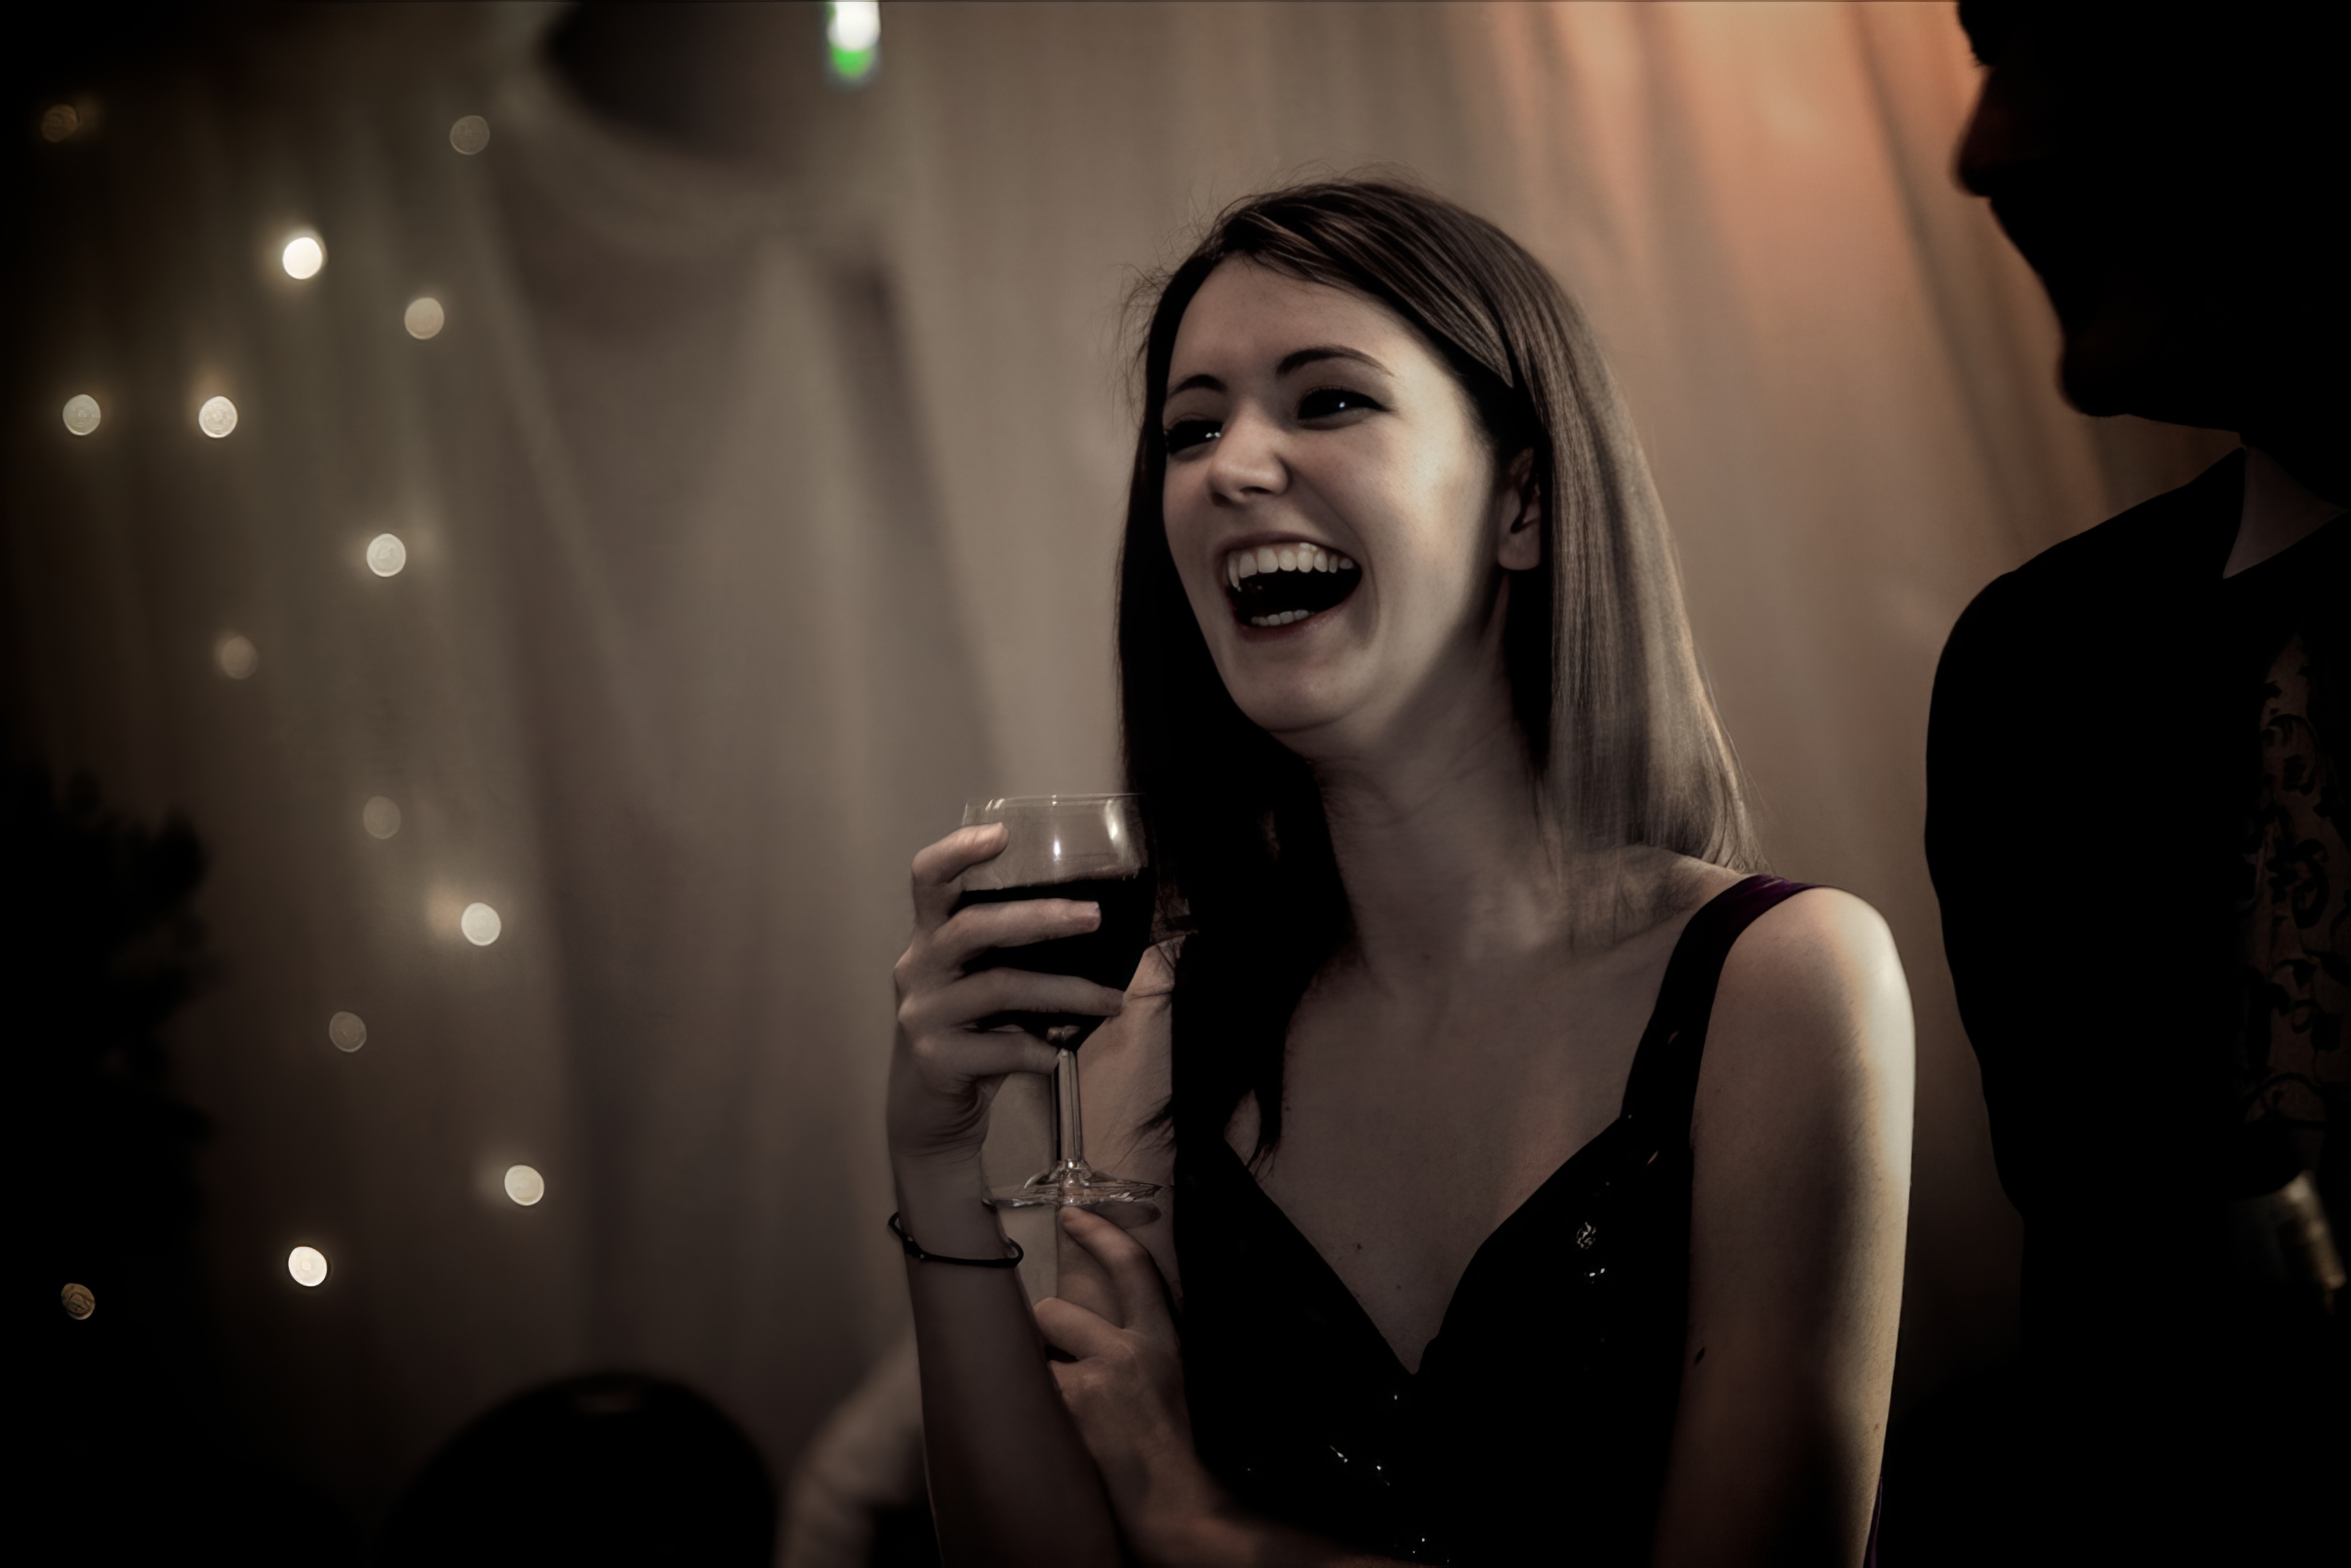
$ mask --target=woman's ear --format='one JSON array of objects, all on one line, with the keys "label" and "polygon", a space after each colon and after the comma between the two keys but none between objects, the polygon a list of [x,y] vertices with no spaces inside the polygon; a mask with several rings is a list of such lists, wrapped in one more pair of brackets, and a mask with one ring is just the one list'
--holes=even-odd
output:
[{"label": "woman's ear", "polygon": [[1494,516],[1498,532],[1497,557],[1499,565],[1506,570],[1526,570],[1541,564],[1543,558],[1543,507],[1541,496],[1532,478],[1533,456],[1531,450],[1520,452],[1505,467],[1495,498]]}]

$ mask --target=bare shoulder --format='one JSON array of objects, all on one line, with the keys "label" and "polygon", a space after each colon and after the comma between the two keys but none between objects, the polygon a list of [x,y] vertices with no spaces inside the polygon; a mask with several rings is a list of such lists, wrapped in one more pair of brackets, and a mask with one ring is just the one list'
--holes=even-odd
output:
[{"label": "bare shoulder", "polygon": [[1908,1122],[1914,1040],[1908,990],[1891,931],[1878,911],[1851,893],[1816,887],[1785,900],[1758,918],[1732,946],[1721,972],[1699,1080],[1699,1123],[1729,1115],[1749,1130],[1741,1140],[1780,1145],[1814,1136],[1828,1124]]}]

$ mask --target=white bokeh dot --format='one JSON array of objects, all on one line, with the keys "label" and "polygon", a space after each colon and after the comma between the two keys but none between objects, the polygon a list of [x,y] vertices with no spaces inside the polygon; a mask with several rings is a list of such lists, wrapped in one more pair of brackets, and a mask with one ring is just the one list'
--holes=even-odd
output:
[{"label": "white bokeh dot", "polygon": [[99,428],[103,416],[97,400],[88,394],[77,394],[69,399],[63,407],[62,416],[66,428],[76,436],[86,436]]},{"label": "white bokeh dot", "polygon": [[375,575],[385,578],[395,576],[402,570],[407,560],[407,550],[402,540],[395,535],[386,532],[374,537],[366,549],[367,565]]},{"label": "white bokeh dot", "polygon": [[366,1043],[368,1033],[365,1022],[357,1015],[348,1011],[337,1011],[330,1019],[328,1030],[331,1041],[338,1050],[347,1053],[357,1051]]},{"label": "white bokeh dot", "polygon": [[367,833],[379,840],[388,840],[396,835],[401,828],[402,817],[398,804],[386,797],[377,796],[370,799],[362,807],[362,824]]},{"label": "white bokeh dot", "polygon": [[518,1206],[528,1207],[538,1204],[545,1195],[545,1182],[539,1172],[530,1166],[518,1164],[508,1168],[504,1176],[504,1189],[511,1200]]},{"label": "white bokeh dot", "polygon": [[222,673],[229,678],[240,681],[250,677],[257,669],[258,654],[255,643],[242,635],[233,633],[221,638],[215,647],[215,660]]},{"label": "white bokeh dot", "polygon": [[314,1288],[324,1282],[329,1271],[328,1260],[322,1252],[313,1247],[303,1245],[293,1248],[287,1258],[287,1272],[298,1283],[307,1288]]},{"label": "white bokeh dot", "polygon": [[322,267],[326,257],[322,244],[315,235],[305,233],[289,237],[282,250],[280,259],[282,267],[287,276],[298,280],[306,280],[316,276]]},{"label": "white bokeh dot", "polygon": [[197,421],[199,427],[207,436],[216,439],[225,438],[235,429],[238,422],[238,413],[235,404],[227,397],[216,395],[206,400],[198,410]]},{"label": "white bokeh dot", "polygon": [[469,156],[478,154],[489,144],[491,129],[486,119],[478,115],[466,115],[455,121],[450,130],[449,138],[452,147],[461,154]]},{"label": "white bokeh dot", "polygon": [[44,140],[53,143],[62,142],[73,137],[80,128],[81,117],[74,106],[67,103],[55,103],[45,110],[40,121],[40,132]]},{"label": "white bokeh dot", "polygon": [[460,917],[460,928],[466,940],[477,946],[486,946],[497,941],[502,930],[502,922],[496,911],[486,903],[475,902],[468,904]]},{"label": "white bokeh dot", "polygon": [[445,323],[445,311],[438,299],[428,295],[411,301],[404,311],[403,321],[405,329],[411,336],[421,340],[432,339],[442,330]]}]

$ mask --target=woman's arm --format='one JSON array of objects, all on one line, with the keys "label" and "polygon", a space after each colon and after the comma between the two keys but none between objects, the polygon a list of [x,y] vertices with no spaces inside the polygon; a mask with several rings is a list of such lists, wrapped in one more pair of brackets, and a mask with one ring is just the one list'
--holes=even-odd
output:
[{"label": "woman's arm", "polygon": [[[1088,904],[1048,899],[985,904],[951,915],[961,872],[1003,848],[1003,828],[967,828],[924,850],[914,862],[914,934],[893,972],[900,1003],[888,1097],[889,1143],[902,1223],[927,1253],[974,1259],[1003,1258],[1008,1250],[987,1197],[979,1156],[991,1100],[1008,1071],[1051,1071],[1057,1054],[1025,1033],[973,1028],[990,1014],[1015,1010],[1115,1014],[1123,1006],[1119,994],[1079,978],[999,968],[966,976],[962,966],[979,951],[1092,930],[1100,917]],[[1029,1305],[1014,1271],[908,1259],[907,1272],[918,1343],[927,1473],[944,1559],[953,1564],[1111,1568],[1122,1558],[1102,1485],[1050,1374]]]},{"label": "woman's arm", "polygon": [[1689,1328],[1683,1384],[1654,1560],[1659,1565],[1861,1563],[1876,1490],[1896,1343],[1907,1218],[1914,1084],[1913,1027],[1907,988],[1890,933],[1874,909],[1847,894],[1822,888],[1794,897],[1761,918],[1735,945],[1724,967],[1702,1064],[1692,1135],[1696,1156]]}]

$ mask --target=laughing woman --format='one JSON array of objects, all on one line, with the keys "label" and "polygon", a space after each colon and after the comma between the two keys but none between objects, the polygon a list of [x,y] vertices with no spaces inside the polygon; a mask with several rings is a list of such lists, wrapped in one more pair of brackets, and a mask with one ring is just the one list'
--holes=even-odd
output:
[{"label": "laughing woman", "polygon": [[1343,181],[1274,192],[1230,209],[1159,291],[1143,352],[1144,409],[1123,545],[1118,627],[1127,776],[1142,802],[1169,927],[1123,996],[1072,977],[962,970],[979,950],[1091,930],[1093,905],[1048,899],[952,911],[961,873],[1002,849],[1001,827],[963,829],[914,860],[915,936],[902,960],[888,1127],[904,1228],[934,1260],[1003,1257],[977,1155],[1002,1076],[1053,1068],[1045,1042],[977,1022],[1010,1009],[1113,1015],[1082,1053],[1088,1119],[1104,1167],[1168,1188],[1153,1210],[1062,1214],[1061,1296],[1030,1307],[1007,1271],[910,1260],[932,1500],[949,1563],[1019,1564],[1861,1563],[1867,1551],[1896,1343],[1909,1158],[1913,1038],[1905,982],[1884,922],[1857,898],[1760,875],[1740,773],[1698,667],[1665,523],[1640,451],[1582,316],[1541,266],[1495,227],[1425,193]]}]

